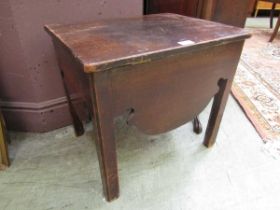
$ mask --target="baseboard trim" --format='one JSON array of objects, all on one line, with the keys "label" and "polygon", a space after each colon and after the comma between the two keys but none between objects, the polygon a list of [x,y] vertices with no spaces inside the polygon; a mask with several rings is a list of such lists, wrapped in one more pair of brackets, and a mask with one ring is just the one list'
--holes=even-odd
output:
[{"label": "baseboard trim", "polygon": [[[13,110],[40,111],[54,108],[57,106],[59,106],[67,104],[67,100],[66,96],[58,98],[57,98],[44,101],[40,102],[27,102],[9,101],[0,101],[0,107],[4,110]],[[73,95],[75,96],[71,96],[71,98],[73,102],[78,101],[81,97],[77,95]]]},{"label": "baseboard trim", "polygon": [[[0,105],[2,109],[2,111],[7,123],[7,128],[10,130],[20,131],[37,132],[45,132],[49,131],[69,125],[72,123],[71,117],[70,115],[66,97],[62,97],[53,99],[37,103],[33,102],[27,102],[5,101],[0,101]],[[83,102],[80,97],[76,96],[72,96],[72,101],[75,106],[80,117],[83,120],[87,118],[86,112],[84,111]]]}]

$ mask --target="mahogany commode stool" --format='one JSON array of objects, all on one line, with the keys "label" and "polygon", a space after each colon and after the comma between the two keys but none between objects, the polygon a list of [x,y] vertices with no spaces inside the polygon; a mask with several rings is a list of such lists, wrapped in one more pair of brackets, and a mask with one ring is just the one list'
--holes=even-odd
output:
[{"label": "mahogany commode stool", "polygon": [[[158,14],[125,19],[108,20],[72,25],[46,25],[46,29],[51,36],[56,50],[58,61],[64,80],[76,132],[78,135],[83,132],[80,126],[67,89],[72,87],[84,90],[85,98],[89,98],[86,93],[90,91],[95,132],[97,136],[96,141],[105,197],[109,201],[119,196],[119,189],[116,150],[116,145],[114,137],[114,117],[128,113],[128,123],[134,125],[147,134],[157,134],[171,130],[191,120],[201,112],[214,96],[212,108],[204,140],[204,144],[208,147],[214,143],[230,90],[233,78],[238,64],[244,41],[250,35],[242,29],[217,23],[173,14]],[[85,73],[89,77],[84,77]]]}]

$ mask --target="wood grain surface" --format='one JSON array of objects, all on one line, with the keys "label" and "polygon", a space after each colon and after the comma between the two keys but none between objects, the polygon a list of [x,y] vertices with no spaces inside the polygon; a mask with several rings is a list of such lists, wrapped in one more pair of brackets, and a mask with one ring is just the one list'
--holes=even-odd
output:
[{"label": "wood grain surface", "polygon": [[[218,45],[224,42],[240,40],[249,37],[248,33],[242,29],[208,21],[168,13],[164,14],[149,15],[127,19],[108,20],[74,25],[47,25],[46,30],[53,36],[55,33],[57,40],[61,42],[65,47],[69,49],[73,55],[84,67],[84,71],[89,72],[94,72],[123,66],[149,62],[159,58],[190,51],[194,48]],[[181,46],[178,42],[188,40],[195,43]]]},{"label": "wood grain surface", "polygon": [[[214,100],[204,140],[204,145],[210,148],[215,142],[222,118],[231,85],[241,53],[244,41],[250,35],[243,29],[203,20],[191,18],[173,14],[160,14],[126,19],[112,20],[67,26],[53,25],[46,26],[46,30],[51,34],[65,85],[80,91],[86,102],[91,97],[90,105],[96,136],[96,145],[103,184],[104,193],[107,200],[111,201],[119,196],[119,189],[116,144],[114,136],[114,118],[121,115],[126,115],[128,124],[135,126],[147,134],[158,134],[172,130],[195,118],[207,105],[214,96]],[[81,125],[77,115],[72,113],[71,97],[68,97],[70,109],[76,133],[82,133]],[[88,80],[82,79],[84,73],[88,73]],[[69,94],[67,86],[66,94]]]}]

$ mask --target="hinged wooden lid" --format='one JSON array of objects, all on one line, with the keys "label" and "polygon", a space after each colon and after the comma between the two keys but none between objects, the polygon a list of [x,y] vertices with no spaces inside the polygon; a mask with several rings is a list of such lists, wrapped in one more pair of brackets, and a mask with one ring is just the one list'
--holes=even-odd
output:
[{"label": "hinged wooden lid", "polygon": [[53,38],[59,40],[79,61],[84,67],[84,72],[95,72],[123,66],[144,63],[167,56],[173,55],[212,46],[224,44],[231,42],[243,40],[251,35],[243,29],[218,23],[208,21],[174,14],[157,14],[133,18],[98,21],[92,23],[88,23],[71,25],[48,25],[44,28],[51,34]]}]

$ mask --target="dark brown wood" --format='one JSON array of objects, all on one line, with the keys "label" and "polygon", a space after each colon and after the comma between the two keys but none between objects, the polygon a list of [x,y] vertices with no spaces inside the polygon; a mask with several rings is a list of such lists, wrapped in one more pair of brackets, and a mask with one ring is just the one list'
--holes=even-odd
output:
[{"label": "dark brown wood", "polygon": [[[119,20],[112,20],[68,26],[54,25],[46,26],[46,29],[53,39],[60,67],[63,71],[69,85],[75,82],[86,92],[91,91],[91,96],[97,149],[105,196],[108,202],[119,196],[118,172],[117,167],[116,146],[113,121],[116,116],[127,114],[127,123],[135,126],[147,134],[156,134],[169,131],[195,118],[206,106],[214,95],[215,97],[204,143],[208,146],[214,143],[218,130],[228,95],[230,86],[236,69],[245,39],[250,35],[242,29],[208,21],[172,14],[160,14]],[[89,83],[78,78],[81,73],[87,73],[90,79]],[[228,81],[225,85],[221,81]]]},{"label": "dark brown wood", "polygon": [[[8,129],[16,131],[33,132],[41,133],[54,130],[71,124],[71,119],[64,92],[51,41],[42,28],[47,23],[56,23],[58,22],[62,24],[83,22],[91,20],[97,20],[106,18],[127,17],[142,15],[142,0],[14,0],[0,0],[0,96],[1,100],[0,104],[5,118]],[[80,116],[80,113],[86,113],[87,110],[83,110],[84,105],[83,101],[77,101],[76,98],[73,102],[76,108],[80,107],[81,110],[77,109],[80,118],[85,122],[88,116]],[[71,97],[75,95],[70,87]]]},{"label": "dark brown wood", "polygon": [[170,13],[174,13],[188,16],[197,17],[198,11],[198,4],[202,1],[200,0],[144,0],[145,5],[145,9],[144,14],[150,14],[163,13],[167,12]]},{"label": "dark brown wood", "polygon": [[279,30],[280,26],[280,14],[279,14],[277,22],[272,34],[269,40],[269,42],[272,42],[276,36]]},{"label": "dark brown wood", "polygon": [[[69,48],[76,55],[75,59],[80,63],[85,73],[97,72],[107,70],[114,68],[147,63],[167,56],[171,56],[193,50],[217,45],[225,40],[228,42],[235,41],[248,37],[248,33],[238,28],[219,24],[217,28],[217,23],[191,18],[187,18],[183,16],[172,14],[166,14],[162,15],[149,15],[138,18],[122,19],[102,21],[91,23],[76,25],[51,25],[46,28],[50,34],[59,34],[60,36],[58,40]],[[177,43],[185,40],[189,40],[195,43],[184,46]],[[128,30],[130,33],[128,36]]]},{"label": "dark brown wood", "polygon": [[4,166],[9,166],[10,164],[8,149],[8,144],[7,146],[8,139],[6,127],[4,118],[2,114],[1,109],[0,110],[0,157],[1,155],[0,162],[0,170],[4,168]]},{"label": "dark brown wood", "polygon": [[61,75],[63,82],[63,84],[65,92],[67,99],[69,110],[72,118],[72,122],[76,136],[80,136],[84,134],[84,128],[83,124],[76,111],[72,102],[70,94],[66,84],[66,81],[64,77],[64,73],[62,69],[61,71]]},{"label": "dark brown wood", "polygon": [[270,13],[270,28],[273,28],[273,24],[274,12],[276,7],[276,3],[272,3],[272,7]]},{"label": "dark brown wood", "polygon": [[198,116],[196,116],[193,120],[193,131],[197,134],[198,134],[202,133],[203,127],[202,129],[202,125],[200,121]]},{"label": "dark brown wood", "polygon": [[117,163],[116,146],[114,135],[114,129],[113,122],[114,118],[113,107],[112,98],[113,100],[111,80],[110,77],[109,72],[101,72],[95,74],[91,76],[91,83],[92,91],[91,91],[94,116],[95,116],[93,123],[96,131],[96,147],[97,149],[103,187],[105,196],[108,201],[118,198],[119,194],[118,171]]},{"label": "dark brown wood", "polygon": [[[229,74],[234,71],[225,72],[225,69],[230,69],[237,64],[238,59],[232,59],[238,57],[241,46],[227,44],[219,47],[213,47],[202,50],[205,56],[201,57],[201,51],[194,51],[176,56],[167,57],[163,59],[140,65],[133,66],[133,72],[129,66],[120,68],[113,69],[111,75],[114,103],[114,107],[115,117],[125,113],[128,109],[133,108],[134,112],[133,116],[128,123],[134,125],[144,132],[150,134],[157,134],[171,130],[191,120],[201,112],[218,90],[217,82],[221,78],[233,77]],[[195,99],[195,103],[190,102],[190,99]],[[223,56],[220,55],[223,51]]]},{"label": "dark brown wood", "polygon": [[211,0],[215,3],[211,6],[215,8],[212,9],[213,12],[210,19],[213,21],[221,22],[222,23],[239,27],[244,27],[250,4],[250,0]]},{"label": "dark brown wood", "polygon": [[204,145],[208,147],[211,147],[215,142],[218,131],[223,114],[228,96],[230,91],[231,85],[231,81],[228,79],[220,79],[218,83],[219,87],[219,89],[218,93],[216,93],[212,107],[206,132],[204,140]]},{"label": "dark brown wood", "polygon": [[[56,52],[58,59],[62,79],[66,97],[68,103],[69,111],[71,115],[73,125],[76,136],[80,136],[84,133],[84,129],[82,121],[83,117],[81,116],[87,116],[88,120],[90,118],[89,115],[92,115],[91,108],[91,101],[89,91],[89,82],[82,72],[82,67],[71,59],[71,55],[60,43],[56,43],[55,46]],[[85,105],[84,107],[77,107],[76,102],[81,102],[79,101],[83,101]],[[72,94],[75,93],[76,95]]]},{"label": "dark brown wood", "polygon": [[256,7],[257,1],[258,0],[249,0],[249,6],[248,15],[251,16],[252,16]]},{"label": "dark brown wood", "polygon": [[213,16],[215,12],[215,8],[216,6],[217,0],[200,0],[201,2],[201,8],[200,12],[199,17],[204,19],[211,20],[211,19]]},{"label": "dark brown wood", "polygon": [[224,23],[227,24],[240,27],[244,27],[244,26],[248,12],[252,7],[252,5],[256,2],[252,2],[252,0],[191,0],[145,0],[146,10],[146,14],[150,14],[168,12],[174,13],[206,19]]},{"label": "dark brown wood", "polygon": [[[216,4],[216,0],[206,0],[190,1],[182,0],[178,1],[154,0],[145,0],[145,14],[152,14],[157,13],[168,12],[191,16],[198,17],[209,20],[213,17]],[[193,120],[194,132],[199,134],[202,130],[202,125],[200,121],[199,121],[197,116]],[[181,6],[184,5],[183,7]]]},{"label": "dark brown wood", "polygon": [[[273,22],[274,12],[276,5],[276,4],[280,3],[280,0],[264,0],[262,1],[269,2],[273,3],[272,8],[270,15],[270,28],[274,27],[273,26]],[[271,36],[269,40],[269,42],[272,42],[276,36],[280,27],[280,15],[279,15],[276,25]]]}]

